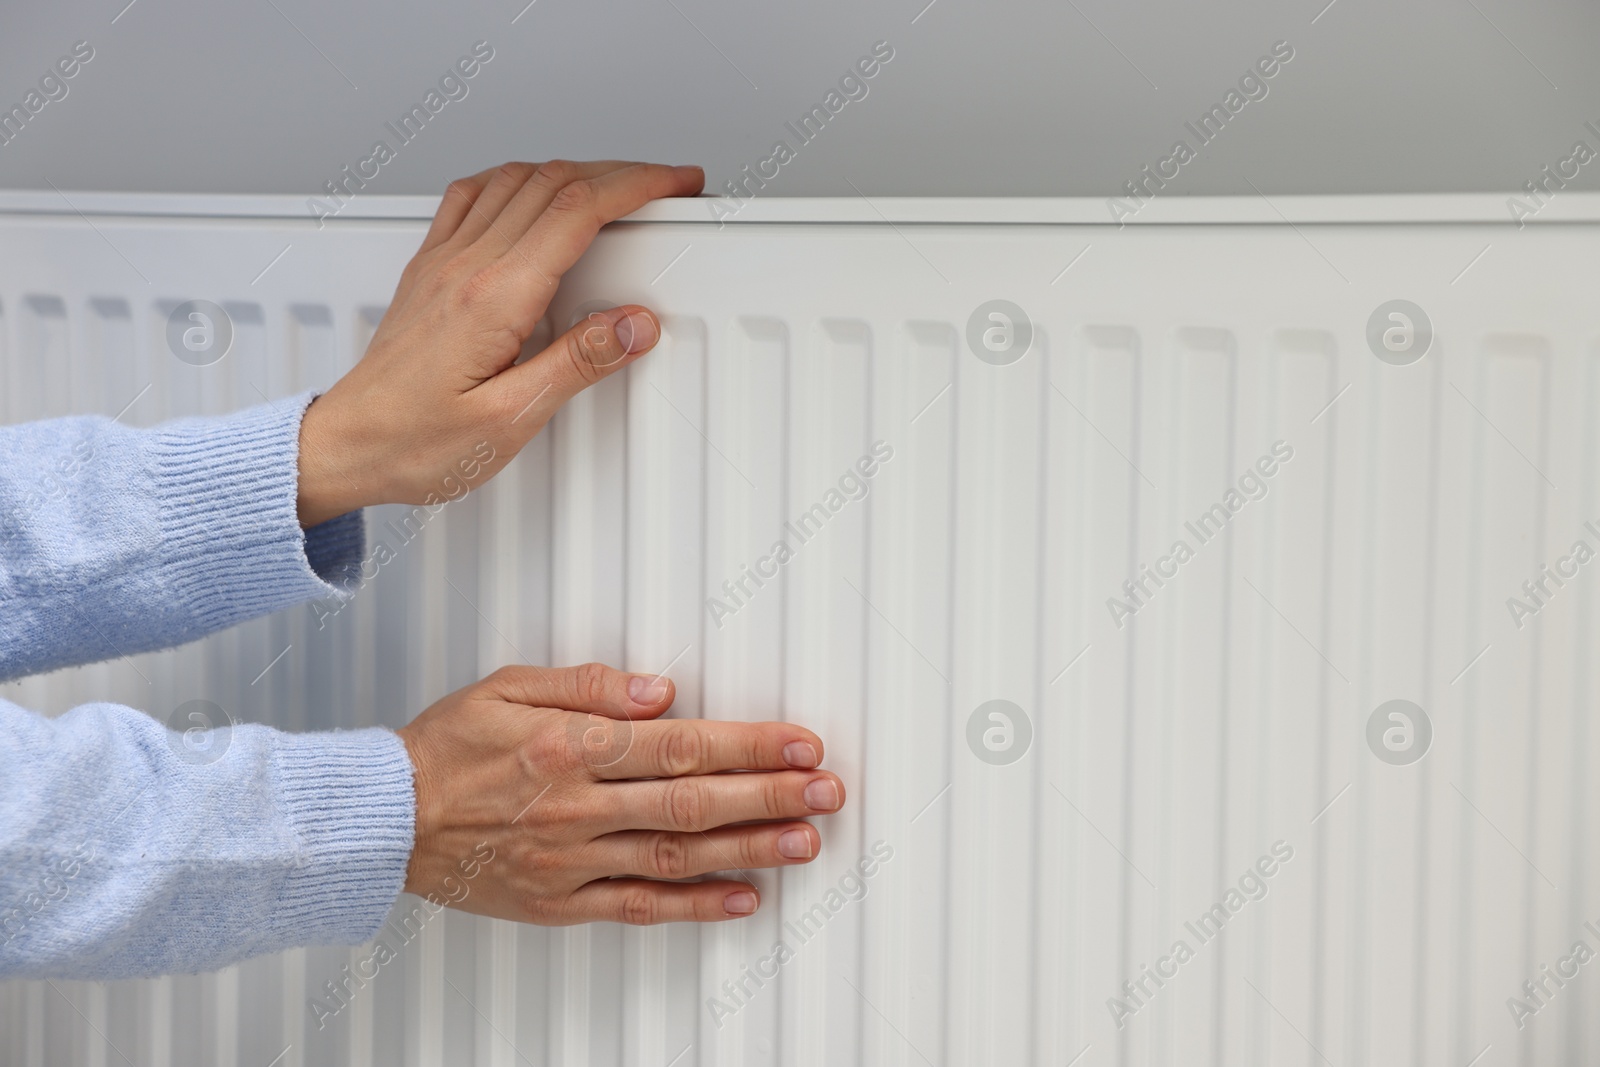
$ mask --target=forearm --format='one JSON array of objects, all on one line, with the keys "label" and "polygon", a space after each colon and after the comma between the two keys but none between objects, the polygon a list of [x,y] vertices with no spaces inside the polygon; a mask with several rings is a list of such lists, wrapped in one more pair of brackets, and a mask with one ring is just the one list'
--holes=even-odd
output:
[{"label": "forearm", "polygon": [[415,802],[411,763],[399,738],[384,729],[290,735],[252,724],[211,736],[213,747],[199,755],[181,737],[139,711],[111,704],[83,705],[52,721],[0,701],[0,977],[109,979],[215,969],[251,956],[307,944],[359,944],[374,935],[400,892],[413,842]]},{"label": "forearm", "polygon": [[306,532],[299,527],[297,492],[300,421],[310,397],[309,393],[219,418],[178,420],[148,429],[133,429],[103,418],[69,418],[0,429],[0,598],[7,620],[0,632],[0,679],[180,644],[239,622],[309,599],[340,595],[353,582],[363,546],[360,513],[350,513]]}]

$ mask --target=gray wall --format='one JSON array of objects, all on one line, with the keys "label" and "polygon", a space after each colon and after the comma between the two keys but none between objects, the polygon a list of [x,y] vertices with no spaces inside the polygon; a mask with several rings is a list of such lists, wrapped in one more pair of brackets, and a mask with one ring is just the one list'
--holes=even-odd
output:
[{"label": "gray wall", "polygon": [[[0,187],[314,193],[345,164],[355,165],[394,121],[477,39],[489,41],[495,56],[370,183],[369,192],[432,193],[451,177],[509,158],[616,157],[703,163],[714,185],[770,154],[774,140],[798,141],[783,126],[813,107],[876,39],[891,42],[895,58],[778,175],[766,195],[935,194],[1107,194],[1165,154],[1193,121],[1281,38],[1296,55],[1167,188],[1168,194],[1513,190],[1583,139],[1599,150],[1600,104],[1600,11],[1594,4],[1481,0],[1318,0],[1132,4],[1111,0],[965,0],[787,3],[728,0],[538,0],[513,23],[525,0],[330,4],[316,0],[138,0],[115,19],[126,0],[11,3],[0,17],[0,103],[13,104],[79,38],[91,42],[96,56],[0,152]],[[1600,188],[1600,160],[1582,169],[1574,187]]]}]

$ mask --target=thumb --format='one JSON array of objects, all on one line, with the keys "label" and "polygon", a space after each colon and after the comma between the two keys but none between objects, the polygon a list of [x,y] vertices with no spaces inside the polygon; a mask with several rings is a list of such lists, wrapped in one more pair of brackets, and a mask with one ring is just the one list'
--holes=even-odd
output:
[{"label": "thumb", "polygon": [[530,359],[497,375],[495,387],[507,390],[509,406],[520,413],[516,421],[524,423],[529,436],[543,426],[558,409],[580,391],[606,377],[653,347],[660,337],[660,325],[653,313],[639,305],[627,305],[591,313]]}]

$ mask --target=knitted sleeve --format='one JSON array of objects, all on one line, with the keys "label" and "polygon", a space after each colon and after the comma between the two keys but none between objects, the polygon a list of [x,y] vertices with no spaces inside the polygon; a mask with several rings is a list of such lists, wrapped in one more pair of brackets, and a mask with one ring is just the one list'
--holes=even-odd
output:
[{"label": "knitted sleeve", "polygon": [[313,944],[359,944],[375,936],[402,888],[413,840],[415,804],[412,767],[401,739],[384,728],[291,735],[254,724],[214,730],[202,747],[137,710],[112,704],[86,704],[51,720],[0,700],[0,977],[107,979],[211,970],[257,954]]},{"label": "knitted sleeve", "polygon": [[358,579],[364,534],[359,510],[302,532],[296,513],[299,425],[312,393],[220,417],[175,420],[149,429],[133,429],[103,417],[75,417],[0,428],[0,655],[0,680],[176,645],[313,597],[348,597]]},{"label": "knitted sleeve", "polygon": [[[200,745],[140,712],[114,704],[87,704],[51,720],[0,700],[0,977],[116,978],[213,969],[249,956],[304,944],[355,944],[374,936],[401,889],[413,839],[415,803],[411,764],[400,738],[384,729],[290,735],[257,725],[229,726],[207,734]],[[311,394],[219,418],[179,420],[140,431],[103,418],[69,418],[0,429],[0,679],[174,645],[307,599],[351,595],[365,541],[359,511],[302,532],[296,514],[299,424]]]}]

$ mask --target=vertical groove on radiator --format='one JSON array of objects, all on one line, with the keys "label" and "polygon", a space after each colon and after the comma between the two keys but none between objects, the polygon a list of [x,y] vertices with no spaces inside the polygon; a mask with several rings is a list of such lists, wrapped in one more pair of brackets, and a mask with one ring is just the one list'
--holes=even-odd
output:
[{"label": "vertical groove on radiator", "polygon": [[[1479,929],[1472,913],[1479,895],[1473,868],[1478,850],[1472,824],[1473,813],[1453,794],[1453,814],[1447,825],[1459,844],[1455,882],[1461,887],[1455,906],[1455,958],[1452,970],[1452,1025],[1448,1055],[1452,1058],[1474,1055],[1466,1050],[1475,1038],[1465,1031],[1471,1014],[1469,973],[1474,970],[1475,932]],[[1465,663],[1480,647],[1489,643],[1481,611],[1479,583],[1474,579],[1484,565],[1484,531],[1480,522],[1472,521],[1467,530],[1468,548],[1458,578],[1462,587],[1463,620],[1454,651],[1458,660]],[[1456,774],[1457,788],[1472,794],[1477,791],[1473,762],[1478,746],[1479,716],[1473,688],[1462,693],[1460,719],[1461,749],[1450,771]],[[1475,520],[1481,519],[1487,431],[1462,417],[1461,444],[1470,457],[1466,467],[1476,474],[1468,490],[1464,513]],[[1469,356],[1462,371],[1450,384],[1472,396],[1481,396],[1478,369]]]},{"label": "vertical groove on radiator", "polygon": [[[579,394],[565,405],[553,426],[554,495],[553,500],[552,655],[558,666],[593,661],[616,664],[624,661],[623,633],[626,587],[627,488],[626,484],[628,375],[616,374]],[[558,1017],[551,1019],[549,1055],[556,1063],[616,1060],[621,1050],[620,1004],[612,989],[612,975],[621,973],[623,932],[614,923],[564,927],[552,936],[551,980],[560,997]]]},{"label": "vertical groove on radiator", "polygon": [[[1596,692],[1595,677],[1600,658],[1581,652],[1592,647],[1597,631],[1595,616],[1600,600],[1591,586],[1575,590],[1577,622],[1570,639],[1573,688],[1569,698],[1574,734],[1570,759],[1572,814],[1567,846],[1574,859],[1572,876],[1570,923],[1574,929],[1593,916],[1585,909],[1586,888],[1595,884],[1597,853],[1590,836],[1595,821],[1590,814],[1597,802],[1597,776],[1587,772],[1596,764],[1595,748],[1600,732],[1592,727],[1589,714]],[[1557,415],[1571,420],[1573,411],[1590,413],[1600,410],[1600,346],[1588,337],[1581,343],[1576,370],[1565,393],[1557,392]],[[1595,518],[1600,494],[1600,418],[1581,419],[1580,454],[1574,473],[1581,481],[1578,492],[1582,517]],[[1569,1052],[1578,1062],[1593,1062],[1600,1049],[1596,1033],[1600,1025],[1600,1013],[1573,1011],[1569,1017]]]},{"label": "vertical groove on radiator", "polygon": [[[626,617],[626,668],[639,673],[670,674],[676,686],[671,718],[695,717],[703,711],[701,678],[705,659],[704,610],[702,606],[706,464],[711,457],[700,429],[705,420],[707,329],[702,319],[666,316],[662,341],[650,358],[628,369],[628,599]],[[695,1044],[699,1019],[697,931],[678,924],[626,931],[627,953],[624,970],[624,1062],[668,1062]]]},{"label": "vertical groove on radiator", "polygon": [[[996,366],[971,357],[957,360],[956,489],[952,502],[953,656],[948,672],[954,710],[952,735],[966,741],[968,716],[991,699],[1010,700],[1038,724],[1036,640],[1016,641],[1014,626],[1025,630],[1037,619],[1038,581],[1034,568],[1041,523],[1038,489],[1044,357],[1035,351],[1014,365]],[[1014,969],[1031,972],[1032,862],[1035,758],[996,766],[959,751],[953,761],[953,849],[967,861],[951,867],[950,954],[947,971],[952,981],[948,1057],[956,1062],[1001,1064],[1031,1061],[1027,997],[1019,997],[1003,977]]]},{"label": "vertical groove on radiator", "polygon": [[[1252,834],[1235,849],[1231,868],[1253,861],[1280,838],[1296,850],[1295,866],[1278,876],[1267,897],[1254,964],[1245,966],[1243,975],[1292,1020],[1304,1021],[1312,1043],[1322,1045],[1315,1032],[1319,934],[1315,923],[1308,924],[1282,904],[1283,899],[1315,899],[1314,879],[1304,873],[1317,863],[1317,841],[1327,825],[1308,822],[1344,782],[1329,784],[1325,761],[1329,684],[1339,682],[1320,658],[1309,671],[1285,661],[1306,651],[1263,599],[1245,589],[1240,618],[1241,630],[1253,628],[1260,653],[1261,690],[1257,701],[1262,726],[1258,753],[1260,809]],[[1268,341],[1269,371],[1260,436],[1249,441],[1239,458],[1241,469],[1280,440],[1295,450],[1293,463],[1282,465],[1269,480],[1268,514],[1255,529],[1263,549],[1260,567],[1252,565],[1245,551],[1240,574],[1258,583],[1263,597],[1295,619],[1315,646],[1329,650],[1333,624],[1329,611],[1334,562],[1333,497],[1339,472],[1335,464],[1339,411],[1331,408],[1315,424],[1309,421],[1340,388],[1337,341],[1325,331],[1279,330]],[[1239,1052],[1249,1062],[1276,1063],[1316,1057],[1239,981],[1234,985],[1234,1015],[1251,1034]]]},{"label": "vertical groove on radiator", "polygon": [[[805,347],[791,357],[788,369],[789,441],[784,525],[775,525],[767,538],[751,547],[769,559],[779,556],[775,545],[797,541],[793,560],[784,565],[784,718],[801,720],[836,746],[827,762],[854,795],[862,780],[855,753],[861,752],[864,605],[858,592],[870,585],[865,551],[866,517],[870,496],[853,502],[841,481],[869,451],[873,341],[865,322],[826,319],[805,332]],[[854,1056],[860,1025],[860,958],[860,906],[844,906],[822,927],[811,930],[820,913],[810,910],[830,893],[837,897],[840,874],[863,854],[857,805],[842,814],[814,819],[825,846],[816,862],[780,872],[781,911],[774,908],[775,934],[791,946],[796,957],[779,972],[778,1046],[771,1061],[789,1067],[848,1064]],[[819,502],[834,515],[813,530]],[[854,484],[870,495],[869,483],[856,471]]]},{"label": "vertical groove on radiator", "polygon": [[[1478,964],[1506,974],[1534,974],[1536,954],[1542,957],[1545,949],[1531,940],[1534,904],[1554,900],[1561,873],[1538,855],[1531,834],[1536,816],[1532,781],[1496,774],[1482,762],[1492,752],[1501,766],[1516,766],[1520,754],[1533,770],[1542,713],[1537,704],[1529,705],[1526,731],[1512,729],[1498,710],[1535,698],[1542,627],[1534,625],[1518,641],[1500,640],[1504,656],[1469,695],[1482,748],[1472,753],[1464,793],[1483,814],[1465,811],[1466,833],[1479,857],[1477,883],[1488,887],[1473,926],[1486,935]],[[1528,465],[1548,466],[1534,444],[1543,421],[1546,348],[1534,338],[1490,335],[1480,357],[1478,389],[1471,395],[1489,425],[1473,427],[1481,437],[1484,460],[1477,524],[1492,547],[1490,559],[1474,575],[1481,616],[1496,614],[1499,589],[1514,589],[1542,565],[1546,484],[1529,474]],[[1510,530],[1491,521],[1493,514],[1509,509],[1525,517],[1535,531],[1530,538],[1508,537]],[[1480,994],[1470,1025],[1462,1028],[1475,1042],[1486,1039],[1479,1022],[1497,1005]],[[1487,819],[1529,854],[1527,861],[1509,855]],[[1495,884],[1485,868],[1503,869],[1510,864],[1524,877]],[[1498,437],[1502,433],[1524,453],[1531,450],[1537,458],[1525,459]],[[1525,1063],[1533,1050],[1524,1038],[1521,1053]]]},{"label": "vertical groove on radiator", "polygon": [[[1539,758],[1542,735],[1550,728],[1554,708],[1545,707],[1541,690],[1544,627],[1533,626],[1526,635],[1525,646],[1514,653],[1519,670],[1514,685],[1507,686],[1498,707],[1527,707],[1523,734],[1525,773],[1504,775],[1505,789],[1483,790],[1488,804],[1495,804],[1497,794],[1504,799],[1508,832],[1529,858],[1520,868],[1522,886],[1514,921],[1508,913],[1506,926],[1519,922],[1521,930],[1507,930],[1515,945],[1508,954],[1507,973],[1535,974],[1548,946],[1555,947],[1574,934],[1562,924],[1547,921],[1541,930],[1537,915],[1554,913],[1567,872],[1555,861],[1560,858],[1540,853],[1538,787],[1542,777]],[[1508,546],[1505,559],[1522,562],[1523,574],[1535,574],[1544,562],[1550,487],[1543,477],[1529,477],[1529,465],[1542,472],[1549,468],[1547,436],[1549,402],[1550,350],[1543,337],[1491,333],[1484,342],[1485,392],[1482,405],[1490,421],[1517,446],[1500,450],[1500,458],[1520,478],[1531,535],[1525,545]],[[1558,1030],[1542,1028],[1522,1035],[1520,1053],[1524,1063],[1549,1062]],[[1505,497],[1491,502],[1496,509],[1505,507]],[[1497,586],[1514,588],[1516,583],[1502,580]],[[1494,593],[1486,588],[1486,602],[1493,603]],[[1516,751],[1503,744],[1498,752]],[[1514,771],[1515,761],[1505,763]]]},{"label": "vertical groove on radiator", "polygon": [[[758,720],[785,717],[783,646],[788,577],[750,578],[752,563],[785,520],[788,427],[787,381],[793,341],[784,321],[763,317],[739,317],[728,322],[710,350],[706,439],[724,454],[709,463],[707,569],[714,583],[721,575],[747,592],[737,613],[716,636],[707,635],[706,709],[730,717]],[[737,873],[759,887],[763,903],[756,916],[735,923],[715,924],[702,931],[702,998],[742,1001],[733,1017],[718,1021],[701,1053],[716,1065],[772,1063],[779,1038],[777,996],[762,992],[746,970],[777,941],[785,902],[777,877],[770,870]],[[748,996],[732,998],[723,982],[741,983]]]},{"label": "vertical groove on radiator", "polygon": [[[856,793],[857,803],[846,817],[858,873],[863,859],[877,842],[867,836],[867,812],[864,804],[866,767],[876,757],[869,735],[870,686],[867,656],[870,607],[864,602],[857,604],[847,600],[852,627],[850,633],[858,656],[851,689],[858,721],[845,727],[845,734],[857,747],[856,760],[840,759],[837,764],[851,773],[846,785]],[[847,995],[832,982],[835,994],[849,1006],[838,1013],[848,1022],[833,1028],[834,1062],[861,1067],[867,1009],[856,999],[858,989],[867,985],[868,932],[866,895],[871,891],[864,884],[862,906],[847,934],[854,989]],[[855,461],[858,474],[863,457],[877,458],[877,398],[875,390],[885,345],[892,342],[892,333],[874,333],[870,322],[858,323],[862,348],[860,386],[864,395],[859,441],[864,451]],[[860,554],[860,589],[872,590],[875,567],[872,554],[874,504],[870,495],[862,501],[861,534],[852,540],[854,549]]]},{"label": "vertical groove on radiator", "polygon": [[[1129,851],[1132,836],[1131,739],[1137,629],[1106,634],[1103,598],[1120,591],[1121,583],[1136,570],[1140,487],[1149,450],[1142,448],[1141,408],[1145,389],[1140,334],[1129,326],[1087,324],[1075,334],[1073,344],[1081,393],[1064,386],[1053,388],[1073,425],[1082,423],[1084,527],[1077,564],[1085,594],[1077,609],[1085,638],[1084,659],[1059,684],[1073,684],[1082,724],[1074,774],[1058,776],[1048,783],[1060,797],[1054,820],[1067,827],[1081,859],[1074,878],[1081,892],[1082,925],[1068,933],[1081,956],[1124,971],[1132,953],[1132,894],[1147,891],[1141,876],[1111,848]],[[1112,1038],[1115,1062],[1127,1063],[1127,1035]],[[1119,979],[1099,971],[1082,975],[1085,982],[1103,985]]]},{"label": "vertical groove on radiator", "polygon": [[1052,646],[1047,641],[1050,596],[1050,536],[1054,515],[1050,493],[1057,428],[1052,419],[1051,375],[1053,367],[1052,354],[1056,349],[1046,331],[1041,328],[1035,342],[1039,367],[1031,384],[1038,438],[1034,492],[1038,510],[1033,524],[1034,540],[1031,564],[1034,577],[1029,589],[1033,635],[1027,697],[1035,722],[1031,759],[1027,762],[1030,840],[1023,842],[1022,855],[1028,857],[1026,880],[1029,890],[1029,903],[1022,915],[1028,948],[1023,965],[1012,972],[1026,975],[1031,995],[1015,996],[1014,1041],[1035,1062],[1049,1055],[1038,1021],[1055,1002],[1043,1000],[1039,992],[1046,954],[1038,932],[1044,915],[1060,906],[1056,897],[1058,883],[1045,877],[1046,865],[1039,846],[1047,831],[1046,806],[1056,799],[1046,783],[1053,766],[1044,761],[1044,748],[1037,735],[1056,732],[1061,724],[1047,703],[1046,688]]},{"label": "vertical groove on radiator", "polygon": [[[1136,759],[1130,776],[1136,798],[1155,803],[1152,811],[1136,806],[1132,823],[1156,827],[1155,909],[1130,909],[1145,918],[1126,970],[1133,975],[1162,948],[1157,938],[1205,910],[1217,887],[1229,881],[1224,871],[1228,795],[1225,776],[1231,678],[1228,659],[1233,549],[1238,532],[1209,512],[1236,478],[1235,397],[1237,342],[1231,332],[1185,326],[1171,337],[1166,378],[1173,431],[1163,481],[1164,527],[1188,535],[1196,556],[1165,596],[1173,599],[1132,620],[1130,626],[1150,625],[1149,647],[1161,653],[1143,662],[1141,673],[1151,677],[1150,696],[1134,705]],[[1195,983],[1178,984],[1154,1009],[1172,1024],[1149,1034],[1150,1055],[1162,1059],[1177,1053],[1216,1062],[1221,1052],[1223,1010],[1232,988],[1224,984],[1227,941],[1219,937],[1216,946],[1196,945],[1198,965],[1215,977],[1208,987]],[[1193,1048],[1169,1049],[1166,1035],[1174,1030],[1190,1035]],[[1132,839],[1130,856],[1149,855],[1151,845]],[[1243,524],[1257,517],[1246,512],[1232,522]],[[1139,1057],[1137,1042],[1129,1041],[1132,1060]],[[1141,560],[1154,546],[1140,545]]]},{"label": "vertical groove on radiator", "polygon": [[28,294],[22,300],[18,324],[18,351],[39,354],[35,359],[10,361],[13,372],[11,384],[19,396],[33,398],[24,418],[53,418],[72,414],[71,374],[50,373],[50,368],[67,365],[70,353],[69,336],[65,303],[58,295]]},{"label": "vertical groove on radiator", "polygon": [[[1544,627],[1528,634],[1531,665],[1526,687],[1530,740],[1524,780],[1528,807],[1522,836],[1533,862],[1556,883],[1554,889],[1544,884],[1542,875],[1530,866],[1524,871],[1526,892],[1523,956],[1527,973],[1537,972],[1543,956],[1552,949],[1570,950],[1571,939],[1580,927],[1567,916],[1583,904],[1571,891],[1578,853],[1563,854],[1556,829],[1559,817],[1569,814],[1559,807],[1562,797],[1571,796],[1571,784],[1560,781],[1559,758],[1572,742],[1566,687],[1569,683],[1551,652]],[[1529,415],[1518,427],[1518,437],[1540,471],[1552,470],[1552,387],[1558,372],[1549,340],[1540,334],[1491,335],[1490,343],[1515,361],[1528,364],[1536,379]],[[1571,530],[1578,524],[1554,511],[1556,490],[1542,477],[1534,481],[1538,495],[1534,542],[1529,553],[1531,568],[1545,563],[1544,545],[1568,545],[1566,537],[1552,543],[1552,520]],[[1531,1034],[1524,1041],[1524,1054],[1530,1064],[1572,1058],[1569,1036],[1556,1025]],[[1576,605],[1567,599],[1558,610],[1569,613]],[[1569,497],[1573,479],[1566,473],[1556,475],[1568,479]]]},{"label": "vertical groove on radiator", "polygon": [[951,515],[956,405],[954,332],[944,323],[878,321],[871,384],[873,434],[894,451],[875,479],[870,508],[867,586],[860,590],[868,615],[863,639],[868,704],[866,751],[861,788],[866,842],[882,841],[893,857],[882,864],[862,917],[866,949],[858,998],[863,1001],[861,1060],[868,1064],[903,1065],[942,1060],[950,993],[943,983],[947,953],[947,863],[951,806],[958,802],[953,777],[951,699],[945,679],[951,663],[949,522],[927,523],[923,517]]},{"label": "vertical groove on radiator", "polygon": [[[1424,760],[1418,767],[1417,811],[1416,886],[1411,903],[1411,929],[1415,946],[1411,958],[1411,1019],[1392,1013],[1390,1022],[1397,1046],[1409,1038],[1413,1063],[1433,1058],[1429,1054],[1431,1016],[1446,1014],[1434,1010],[1427,996],[1433,980],[1443,986],[1443,976],[1429,975],[1430,902],[1438,897],[1431,889],[1437,874],[1447,868],[1432,853],[1435,842],[1446,836],[1429,833],[1441,800],[1437,760]],[[1423,568],[1425,582],[1422,592],[1423,634],[1418,666],[1422,674],[1415,684],[1423,707],[1443,710],[1438,675],[1442,658],[1439,619],[1443,570],[1435,552],[1417,564]],[[1433,364],[1426,367],[1427,405],[1417,409],[1426,412],[1428,445],[1425,544],[1436,545],[1439,540],[1445,437],[1444,419],[1440,416],[1445,387],[1441,365]]]}]

